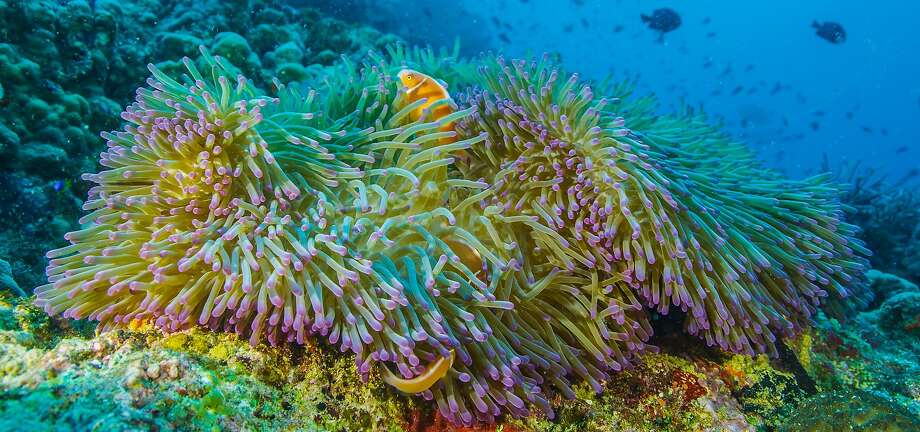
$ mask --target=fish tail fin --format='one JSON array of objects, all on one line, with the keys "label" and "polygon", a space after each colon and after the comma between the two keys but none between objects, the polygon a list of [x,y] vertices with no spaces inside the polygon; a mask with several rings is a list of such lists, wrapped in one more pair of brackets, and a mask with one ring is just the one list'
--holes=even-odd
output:
[{"label": "fish tail fin", "polygon": [[820,24],[815,20],[813,20],[812,25],[813,28],[820,28]]},{"label": "fish tail fin", "polygon": [[651,19],[648,15],[642,14],[640,16],[642,21],[646,23],[650,21]]}]

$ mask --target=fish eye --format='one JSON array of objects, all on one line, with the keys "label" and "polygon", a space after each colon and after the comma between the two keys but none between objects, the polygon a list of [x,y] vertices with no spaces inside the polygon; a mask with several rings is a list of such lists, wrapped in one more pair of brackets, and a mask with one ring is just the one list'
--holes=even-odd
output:
[{"label": "fish eye", "polygon": [[409,73],[406,77],[407,80],[412,80],[414,77],[414,75],[410,74]]}]

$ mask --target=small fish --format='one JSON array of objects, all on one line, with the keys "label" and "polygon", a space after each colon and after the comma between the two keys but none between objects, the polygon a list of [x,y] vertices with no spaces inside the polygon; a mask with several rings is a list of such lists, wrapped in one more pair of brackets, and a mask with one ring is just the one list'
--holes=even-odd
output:
[{"label": "small fish", "polygon": [[883,136],[887,136],[888,134],[888,130],[885,128],[881,128],[880,131]]},{"label": "small fish", "polygon": [[588,20],[585,18],[581,18],[581,23],[585,28],[589,28],[590,25]]},{"label": "small fish", "polygon": [[895,151],[896,154],[902,154],[907,152],[908,150],[909,152],[909,147],[907,146],[900,146],[902,147],[898,147]]},{"label": "small fish", "polygon": [[820,126],[820,123],[816,121],[812,121],[810,124],[811,129],[814,131],[815,131],[819,130]]},{"label": "small fish", "polygon": [[731,95],[737,95],[743,91],[743,86],[737,86],[732,90]]},{"label": "small fish", "polygon": [[493,24],[497,27],[501,27],[501,22],[496,16],[492,16],[491,19]]},{"label": "small fish", "polygon": [[454,350],[450,350],[449,357],[440,357],[427,367],[426,371],[411,379],[406,379],[395,374],[387,367],[382,364],[382,377],[383,381],[403,392],[409,394],[419,393],[425,391],[434,385],[438,381],[445,376],[452,366],[455,359],[455,354]]},{"label": "small fish", "polygon": [[788,118],[784,116],[782,119],[782,124],[783,122],[784,127],[788,127],[789,126],[789,122]]},{"label": "small fish", "polygon": [[846,41],[846,33],[843,27],[838,23],[827,21],[822,24],[815,21],[813,21],[812,26],[816,31],[816,35],[834,44],[839,44]]},{"label": "small fish", "polygon": [[571,33],[574,27],[574,24],[568,24],[563,27],[563,31],[567,33]]},{"label": "small fish", "polygon": [[431,18],[433,17],[433,15],[430,9],[426,8],[423,8],[423,12],[426,17]]},{"label": "small fish", "polygon": [[[434,103],[446,99],[448,103],[437,105],[428,115],[427,121],[436,121],[454,112],[454,103],[445,87],[430,76],[410,69],[403,69],[398,73],[398,77],[406,92],[407,98],[407,103],[413,103],[420,100],[425,99],[424,103],[409,113],[411,121],[418,121]],[[453,121],[440,126],[440,131],[454,131]],[[456,141],[456,137],[449,137],[440,139],[440,143],[451,143]]]},{"label": "small fish", "polygon": [[499,39],[506,43],[509,43],[510,45],[511,41],[509,37],[508,37],[506,33],[503,32],[498,34]]},{"label": "small fish", "polygon": [[706,35],[707,38],[713,38],[717,36],[716,32],[708,32]]},{"label": "small fish", "polygon": [[644,14],[640,15],[641,20],[648,25],[649,28],[659,32],[659,42],[663,41],[664,34],[672,31],[680,27],[681,23],[681,18],[674,10],[667,8],[661,8],[653,11],[651,16]]},{"label": "small fish", "polygon": [[771,90],[770,93],[770,95],[775,95],[782,91],[783,87],[781,83],[779,82],[777,82]]},{"label": "small fish", "polygon": [[711,22],[711,18],[709,17],[705,17],[701,22],[702,25],[706,25],[710,23]]},{"label": "small fish", "polygon": [[615,33],[619,33],[623,31],[624,30],[624,26],[622,25],[617,25],[613,28],[613,32]]},{"label": "small fish", "polygon": [[863,125],[865,126],[861,126],[861,130],[866,133],[870,134],[874,132],[873,131],[871,127],[867,126]]},{"label": "small fish", "polygon": [[813,116],[814,115],[818,117],[823,117],[825,114],[825,112],[821,110],[817,110],[813,112]]},{"label": "small fish", "polygon": [[854,116],[853,112],[848,111],[846,114],[847,119],[852,120]]},{"label": "small fish", "polygon": [[752,64],[748,64],[745,68],[745,72],[749,72],[753,70],[756,67]]},{"label": "small fish", "polygon": [[64,189],[65,183],[63,180],[57,180],[52,183],[52,187],[56,192],[60,192]]}]

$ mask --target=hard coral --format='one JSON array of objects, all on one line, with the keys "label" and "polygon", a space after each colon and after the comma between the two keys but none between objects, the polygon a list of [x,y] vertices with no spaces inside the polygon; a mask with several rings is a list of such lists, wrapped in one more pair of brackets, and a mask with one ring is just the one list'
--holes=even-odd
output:
[{"label": "hard coral", "polygon": [[[436,385],[416,388],[452,422],[492,421],[504,412],[523,417],[535,406],[552,415],[549,399],[556,393],[575,398],[572,383],[582,380],[599,392],[610,373],[629,365],[651,335],[645,305],[667,314],[671,305],[688,310],[687,328],[728,349],[750,352],[771,350],[776,335],[794,334],[828,292],[845,297],[844,283],[857,283],[863,262],[850,225],[840,222],[834,192],[816,179],[795,183],[756,168],[750,154],[692,116],[639,120],[648,130],[636,133],[576,76],[562,83],[553,63],[486,60],[480,76],[470,74],[470,63],[451,55],[397,47],[385,58],[374,54],[358,69],[346,61],[316,89],[274,83],[270,97],[224,60],[204,52],[203,71],[186,57],[181,80],[151,66],[152,77],[123,115],[123,131],[103,134],[108,146],[99,163],[108,169],[83,177],[94,184],[84,205],[83,229],[66,234],[71,245],[49,252],[48,284],[35,289],[38,303],[50,314],[99,320],[103,330],[148,321],[169,332],[201,325],[276,344],[320,337],[354,355],[358,372],[367,377],[376,362],[412,381],[423,375],[426,365],[457,357]],[[408,115],[427,101],[410,99],[393,77],[406,66],[469,88],[457,109],[436,110],[450,99],[438,100],[418,120]],[[687,129],[696,141],[679,143],[676,128]]]}]

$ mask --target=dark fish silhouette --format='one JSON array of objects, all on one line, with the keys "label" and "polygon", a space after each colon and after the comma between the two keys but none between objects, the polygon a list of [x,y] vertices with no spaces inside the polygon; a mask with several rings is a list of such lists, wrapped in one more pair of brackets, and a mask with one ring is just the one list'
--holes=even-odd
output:
[{"label": "dark fish silhouette", "polygon": [[749,72],[753,70],[756,67],[752,64],[750,64],[745,67],[745,72]]},{"label": "dark fish silhouette", "polygon": [[733,89],[731,94],[734,96],[735,95],[737,95],[743,91],[743,86],[738,86]]},{"label": "dark fish silhouette", "polygon": [[712,20],[708,17],[706,17],[702,20],[701,24],[705,25],[710,23],[711,21]]},{"label": "dark fish silhouette", "polygon": [[820,124],[816,121],[812,121],[810,124],[812,130],[815,131],[819,130],[820,126]]},{"label": "dark fish silhouette", "polygon": [[499,33],[498,35],[499,39],[506,43],[511,43],[511,41],[509,37],[504,33]]},{"label": "dark fish silhouette", "polygon": [[588,20],[584,18],[581,18],[581,24],[586,28],[588,28],[590,25]]},{"label": "dark fish silhouette", "polygon": [[883,136],[887,136],[888,134],[888,130],[884,128],[880,129],[880,131]]},{"label": "dark fish silhouette", "polygon": [[854,116],[852,112],[846,112],[846,115],[847,119],[852,120]]},{"label": "dark fish silhouette", "polygon": [[909,147],[905,146],[900,146],[902,147],[898,147],[895,152],[897,154],[902,154],[908,151],[909,149]]},{"label": "dark fish silhouette", "polygon": [[770,93],[770,95],[774,95],[779,93],[779,92],[783,90],[783,86],[782,83],[778,82],[777,82],[771,90]]},{"label": "dark fish silhouette", "polygon": [[616,25],[613,30],[616,33],[618,33],[624,30],[624,26],[622,25]]},{"label": "dark fish silhouette", "polygon": [[837,23],[828,21],[821,24],[813,20],[812,27],[816,29],[816,34],[820,37],[834,44],[839,44],[846,41],[846,33],[843,27]]},{"label": "dark fish silhouette", "polygon": [[573,29],[574,25],[575,24],[568,24],[563,27],[563,31],[567,33],[571,33]]},{"label": "dark fish silhouette", "polygon": [[681,18],[674,10],[667,8],[662,8],[654,10],[651,16],[643,14],[641,16],[642,21],[648,25],[648,27],[659,32],[659,41],[662,41],[665,33],[670,32],[681,26]]},{"label": "dark fish silhouette", "polygon": [[871,134],[873,132],[871,127],[866,126],[862,126],[861,128],[863,131],[863,132]]},{"label": "dark fish silhouette", "polygon": [[705,35],[709,38],[712,38],[716,36],[716,33],[714,32],[710,32]]}]

